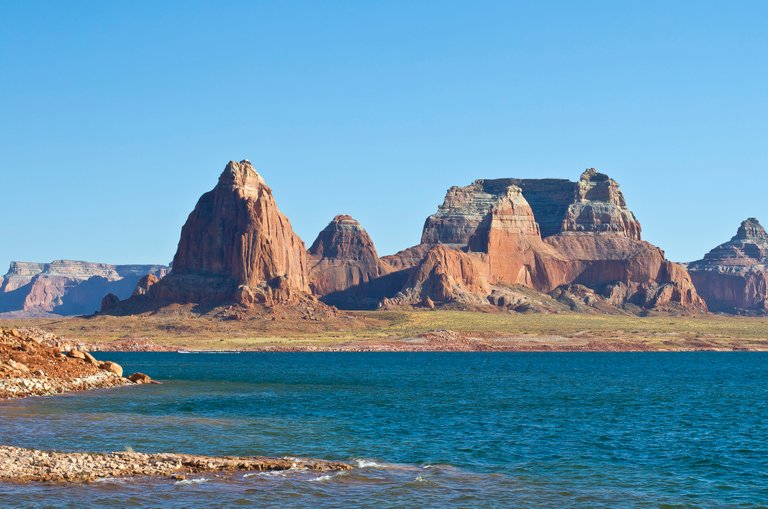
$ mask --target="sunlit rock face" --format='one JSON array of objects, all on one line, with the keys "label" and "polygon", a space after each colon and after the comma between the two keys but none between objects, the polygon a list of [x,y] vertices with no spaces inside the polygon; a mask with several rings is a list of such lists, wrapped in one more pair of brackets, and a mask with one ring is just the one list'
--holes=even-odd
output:
[{"label": "sunlit rock face", "polygon": [[338,215],[322,230],[308,251],[310,267],[309,276],[309,285],[314,295],[324,296],[355,287],[377,278],[391,271],[379,258],[371,238],[358,221],[348,215]]},{"label": "sunlit rock face", "polygon": [[[617,182],[606,175],[589,168],[576,182],[560,179],[506,179],[478,180],[467,186],[449,188],[443,203],[425,222],[421,245],[384,258],[389,265],[424,275],[431,266],[435,275],[426,286],[423,278],[409,278],[400,295],[387,299],[387,305],[403,302],[413,304],[428,297],[431,303],[456,300],[479,302],[485,300],[497,302],[492,296],[513,287],[524,287],[547,293],[573,285],[585,286],[614,306],[632,305],[642,309],[672,308],[699,312],[705,310],[705,303],[698,295],[685,268],[666,260],[662,250],[642,240],[640,223],[629,208]],[[460,252],[471,260],[441,252],[436,255],[429,247],[436,246]],[[424,288],[440,288],[433,294],[425,293]]]},{"label": "sunlit rock face", "polygon": [[735,236],[729,241],[714,248],[700,260],[688,264],[688,269],[699,293],[704,297],[712,311],[732,312],[751,314],[768,314],[768,234],[756,218],[749,218],[741,223]]},{"label": "sunlit rock face", "polygon": [[181,236],[170,274],[120,305],[111,307],[110,312],[123,313],[155,309],[172,304],[200,304],[208,306],[231,304],[241,304],[246,306],[286,304],[295,303],[309,295],[307,254],[304,243],[294,232],[288,219],[279,211],[271,190],[249,161],[231,161],[227,165],[214,188],[201,196],[182,229]]}]

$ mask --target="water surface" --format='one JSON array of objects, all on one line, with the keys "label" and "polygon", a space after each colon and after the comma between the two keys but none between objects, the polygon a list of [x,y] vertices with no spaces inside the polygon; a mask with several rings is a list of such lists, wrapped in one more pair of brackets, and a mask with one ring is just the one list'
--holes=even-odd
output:
[{"label": "water surface", "polygon": [[86,486],[0,485],[0,505],[75,507],[401,507],[603,507],[607,508],[768,507],[768,387],[768,354],[754,353],[251,353],[229,354],[115,353],[101,355],[121,363],[127,372],[141,371],[163,380],[163,384],[0,403],[0,444],[57,450],[171,452],[222,455],[306,456],[353,462],[358,467],[350,472],[326,475],[300,471],[276,474],[192,475],[192,482],[138,479],[108,481]]}]

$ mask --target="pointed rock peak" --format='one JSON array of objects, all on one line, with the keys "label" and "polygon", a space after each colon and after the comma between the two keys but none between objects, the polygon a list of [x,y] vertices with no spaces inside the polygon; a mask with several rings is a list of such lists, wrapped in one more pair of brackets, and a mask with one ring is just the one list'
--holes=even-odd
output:
[{"label": "pointed rock peak", "polygon": [[230,161],[219,178],[219,186],[225,186],[235,188],[251,189],[254,190],[266,186],[266,183],[260,174],[255,170],[250,161],[246,160],[238,162],[234,161]]},{"label": "pointed rock peak", "polygon": [[768,241],[768,234],[759,221],[755,218],[751,217],[742,222],[733,240],[759,240]]},{"label": "pointed rock peak", "polygon": [[369,258],[378,260],[372,241],[366,231],[351,215],[337,215],[320,233],[310,248],[309,253],[314,256],[318,256],[326,258],[337,258],[361,260]]}]

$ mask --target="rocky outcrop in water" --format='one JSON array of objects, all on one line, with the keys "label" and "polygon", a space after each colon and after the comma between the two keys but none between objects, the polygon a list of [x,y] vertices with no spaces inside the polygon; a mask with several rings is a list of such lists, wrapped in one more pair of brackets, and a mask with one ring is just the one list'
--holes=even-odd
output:
[{"label": "rocky outcrop in water", "polygon": [[351,465],[344,463],[320,460],[292,458],[246,457],[221,457],[166,453],[147,454],[130,451],[107,453],[66,452],[34,450],[0,445],[0,482],[26,483],[33,482],[86,484],[101,479],[120,479],[140,477],[168,478],[183,483],[187,475],[218,472],[247,472],[296,471],[333,472],[351,470]]},{"label": "rocky outcrop in water", "polygon": [[714,248],[701,260],[688,264],[688,269],[699,293],[704,297],[712,311],[754,314],[768,314],[768,234],[756,218],[749,218],[741,223],[735,236],[729,241]]},{"label": "rocky outcrop in water", "polygon": [[115,265],[66,260],[58,260],[50,263],[12,262],[8,272],[0,281],[0,313],[11,313],[16,316],[78,315],[91,314],[99,310],[101,299],[111,292],[122,299],[130,296],[138,281],[146,276],[161,278],[167,273],[168,268],[161,265]]},{"label": "rocky outcrop in water", "polygon": [[20,329],[0,328],[0,399],[59,394],[64,392],[113,387],[132,384],[129,380],[122,378],[122,369],[118,364],[111,362],[99,362],[91,354],[68,345],[62,340],[48,333],[31,329]]}]

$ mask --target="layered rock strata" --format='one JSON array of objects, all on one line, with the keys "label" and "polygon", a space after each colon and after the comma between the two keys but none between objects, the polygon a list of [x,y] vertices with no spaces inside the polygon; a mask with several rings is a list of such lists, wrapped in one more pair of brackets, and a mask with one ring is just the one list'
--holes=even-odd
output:
[{"label": "layered rock strata", "polygon": [[606,175],[591,168],[584,171],[577,182],[560,179],[520,179],[508,178],[488,180],[478,180],[466,187],[452,187],[447,193],[443,204],[439,206],[438,211],[426,220],[422,236],[422,244],[439,243],[464,246],[495,202],[513,186],[519,189],[537,222],[542,238],[568,231],[579,232],[601,232],[616,233],[635,240],[641,240],[641,226],[628,206],[617,182]]},{"label": "layered rock strata", "polygon": [[112,293],[122,299],[130,296],[138,281],[147,276],[162,278],[169,271],[167,267],[160,265],[115,265],[66,260],[58,260],[50,263],[12,262],[8,272],[0,281],[0,313],[12,313],[17,316],[76,315],[90,314],[99,310],[101,300],[107,293]]},{"label": "layered rock strata", "polygon": [[768,314],[768,234],[756,218],[749,218],[741,223],[735,236],[729,241],[716,247],[705,255],[703,259],[688,264],[688,269],[698,292],[704,297],[712,311],[754,314]]},{"label": "layered rock strata", "polygon": [[[585,295],[590,292],[600,301],[600,308],[633,306],[638,309],[669,309],[700,312],[706,309],[684,267],[666,260],[662,250],[641,240],[641,226],[627,205],[617,182],[593,169],[587,169],[577,182],[554,179],[509,179],[479,180],[468,186],[450,188],[443,204],[425,223],[421,247],[409,249],[386,259],[391,267],[399,267],[410,274],[403,289],[394,296],[385,296],[385,306],[422,304],[427,306],[458,301],[469,303],[484,301],[505,307],[508,302],[516,302],[520,287],[560,295]],[[431,250],[440,245],[439,257]],[[569,287],[589,290],[568,291]]]}]

